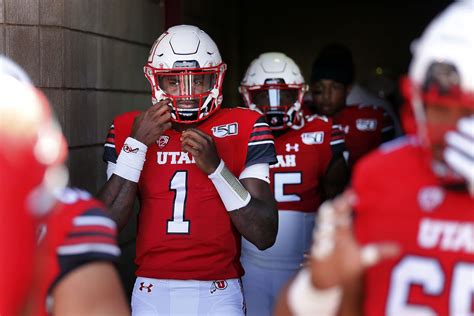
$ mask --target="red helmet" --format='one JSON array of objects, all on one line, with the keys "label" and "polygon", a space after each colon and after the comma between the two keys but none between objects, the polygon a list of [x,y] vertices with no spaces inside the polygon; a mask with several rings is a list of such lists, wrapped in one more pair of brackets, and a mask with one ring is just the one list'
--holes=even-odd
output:
[{"label": "red helmet", "polygon": [[0,248],[2,266],[0,278],[0,315],[15,315],[24,302],[26,292],[29,288],[33,269],[36,226],[38,217],[50,209],[55,201],[52,193],[54,189],[63,187],[67,182],[67,172],[62,164],[66,158],[67,146],[60,129],[43,94],[29,84],[19,81],[17,76],[13,76],[0,67],[0,138],[2,142],[2,149],[0,153]]}]

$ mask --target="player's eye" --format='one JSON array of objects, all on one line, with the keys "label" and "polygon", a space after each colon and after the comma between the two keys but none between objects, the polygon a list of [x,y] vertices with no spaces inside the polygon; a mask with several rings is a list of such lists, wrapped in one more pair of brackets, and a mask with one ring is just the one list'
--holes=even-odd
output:
[{"label": "player's eye", "polygon": [[193,84],[196,85],[200,86],[204,84],[204,79],[202,75],[197,75],[199,76],[194,76],[192,80],[193,80]]}]

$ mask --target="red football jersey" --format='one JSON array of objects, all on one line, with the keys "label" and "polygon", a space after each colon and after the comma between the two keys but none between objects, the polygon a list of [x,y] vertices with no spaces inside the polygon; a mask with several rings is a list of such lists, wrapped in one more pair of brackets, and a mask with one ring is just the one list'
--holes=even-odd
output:
[{"label": "red football jersey", "polygon": [[38,276],[40,292],[38,307],[41,315],[48,315],[51,301],[47,299],[54,287],[62,278],[75,269],[85,264],[96,261],[106,261],[115,262],[120,254],[120,250],[117,245],[116,238],[116,224],[109,216],[102,203],[92,198],[87,192],[76,189],[66,189],[58,195],[59,202],[48,217],[46,222],[40,226],[38,233],[39,253]]},{"label": "red football jersey", "polygon": [[[152,145],[148,147],[146,159],[139,183],[140,210],[139,215],[136,252],[137,276],[166,279],[216,280],[240,277],[244,273],[239,260],[240,254],[240,236],[233,225],[217,191],[208,176],[199,169],[191,155],[181,151],[180,133],[169,129]],[[238,177],[245,167],[259,163],[275,163],[275,155],[273,137],[268,126],[259,114],[248,109],[235,108],[220,110],[200,124],[198,128],[213,137],[219,155],[233,174]],[[109,162],[114,162],[126,139],[130,135],[133,122],[138,112],[128,112],[116,118],[105,145],[104,159]]]},{"label": "red football jersey", "polygon": [[19,140],[15,138],[8,137],[3,141],[4,149],[0,155],[0,315],[18,315],[20,309],[24,308],[33,276],[35,249],[35,234],[38,217],[42,215],[33,210],[32,204],[36,205],[35,193],[41,185],[46,167],[37,160],[32,149],[35,145],[21,141],[21,145],[13,146],[14,142]]},{"label": "red football jersey", "polygon": [[[18,187],[13,186],[11,190],[2,190],[0,193],[0,299],[0,315],[17,315],[19,310],[25,305],[28,293],[28,289],[31,283],[33,275],[35,244],[35,229],[36,219],[27,207],[26,202],[24,197],[18,197],[15,191]],[[0,178],[4,177],[3,168],[0,168]],[[0,182],[5,182],[10,179],[6,177],[0,180]],[[5,188],[2,183],[2,188]]]},{"label": "red football jersey", "polygon": [[379,108],[371,106],[347,106],[334,116],[334,122],[341,125],[346,135],[345,140],[349,155],[349,165],[353,166],[357,160],[372,150],[376,148],[383,142],[393,138],[393,125],[387,113]]},{"label": "red football jersey", "polygon": [[474,311],[474,199],[466,192],[448,190],[440,186],[432,171],[423,151],[412,138],[386,144],[378,151],[359,162],[355,169],[353,180],[353,186],[358,196],[358,202],[355,209],[355,230],[358,240],[363,244],[388,240],[398,242],[402,248],[402,255],[396,259],[385,261],[368,270],[365,276],[365,315],[471,315]]},{"label": "red football jersey", "polygon": [[321,180],[324,176],[332,159],[335,155],[342,154],[345,149],[344,142],[344,134],[340,126],[332,124],[332,119],[321,116],[314,115],[306,118],[304,127],[297,130],[291,129],[274,139],[277,155],[277,163],[271,166],[270,172],[272,188],[280,210],[286,210],[306,212],[316,212],[321,202]]}]

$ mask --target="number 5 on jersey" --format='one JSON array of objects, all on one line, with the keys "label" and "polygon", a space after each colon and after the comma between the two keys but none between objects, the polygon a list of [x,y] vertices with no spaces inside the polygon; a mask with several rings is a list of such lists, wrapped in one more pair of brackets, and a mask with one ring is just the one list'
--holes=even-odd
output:
[{"label": "number 5 on jersey", "polygon": [[294,185],[302,183],[302,176],[301,172],[276,172],[274,175],[274,192],[275,198],[277,202],[297,202],[301,200],[301,197],[297,194],[285,194],[284,189],[285,185]]}]

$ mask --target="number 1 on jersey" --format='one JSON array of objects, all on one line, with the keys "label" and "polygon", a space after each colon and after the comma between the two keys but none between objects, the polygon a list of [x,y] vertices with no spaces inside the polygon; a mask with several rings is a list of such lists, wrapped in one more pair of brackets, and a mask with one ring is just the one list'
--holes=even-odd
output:
[{"label": "number 1 on jersey", "polygon": [[187,191],[187,171],[177,171],[173,176],[170,182],[170,186],[169,187],[170,191],[175,191],[175,195],[173,204],[172,215],[172,219],[167,221],[167,234],[188,234],[189,232],[190,221],[184,219],[185,208]]}]

